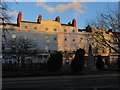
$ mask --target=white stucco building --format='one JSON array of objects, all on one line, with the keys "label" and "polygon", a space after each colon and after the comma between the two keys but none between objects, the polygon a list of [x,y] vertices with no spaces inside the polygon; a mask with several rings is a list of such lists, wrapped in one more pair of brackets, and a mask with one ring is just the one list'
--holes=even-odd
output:
[{"label": "white stucco building", "polygon": [[[42,52],[47,52],[62,51],[64,55],[65,58],[63,59],[72,59],[73,57],[74,52],[79,48],[81,48],[85,49],[86,53],[85,55],[87,56],[88,54],[88,49],[89,45],[92,45],[93,51],[93,55],[99,55],[99,54],[103,56],[109,56],[111,52],[110,51],[109,47],[106,47],[101,44],[98,43],[93,37],[94,33],[97,32],[98,28],[93,27],[95,28],[89,26],[89,24],[84,30],[78,29],[78,27],[76,25],[76,20],[74,19],[73,18],[72,23],[64,24],[63,25],[60,21],[60,17],[58,16],[54,19],[56,20],[44,20],[42,19],[42,15],[39,15],[37,20],[35,21],[37,22],[23,21],[22,18],[22,12],[19,12],[18,14],[17,23],[15,23],[17,24],[9,23],[4,24],[4,27],[1,26],[1,28],[3,28],[9,32],[7,32],[5,33],[6,37],[6,40],[13,39],[18,38],[16,37],[28,38],[32,40],[37,43],[37,49]],[[109,32],[108,34],[105,32],[106,31],[101,29],[105,36],[109,40],[111,39],[110,34]],[[4,45],[2,46],[6,48],[4,49],[7,49],[6,45]],[[5,43],[8,41],[3,40],[3,43]],[[66,57],[68,56],[69,58]]]}]

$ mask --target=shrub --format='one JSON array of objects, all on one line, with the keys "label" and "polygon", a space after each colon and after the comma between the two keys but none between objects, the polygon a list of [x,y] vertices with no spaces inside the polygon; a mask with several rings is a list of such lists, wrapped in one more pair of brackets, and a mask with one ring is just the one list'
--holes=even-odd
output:
[{"label": "shrub", "polygon": [[82,71],[83,69],[84,64],[84,60],[85,50],[83,49],[79,49],[75,52],[75,56],[71,63],[71,69],[75,72]]},{"label": "shrub", "polygon": [[47,62],[47,67],[49,71],[55,71],[61,68],[62,66],[62,59],[63,57],[61,52],[55,52],[57,53],[52,53],[48,61]]},{"label": "shrub", "polygon": [[117,62],[118,66],[119,69],[120,67],[120,56],[119,54]]},{"label": "shrub", "polygon": [[111,67],[109,58],[107,58],[109,57],[105,58],[105,63],[104,64],[108,67],[106,68],[110,68]]},{"label": "shrub", "polygon": [[99,55],[98,54],[96,62],[96,66],[98,70],[103,70],[104,68],[104,63],[102,59],[102,57],[103,56]]}]

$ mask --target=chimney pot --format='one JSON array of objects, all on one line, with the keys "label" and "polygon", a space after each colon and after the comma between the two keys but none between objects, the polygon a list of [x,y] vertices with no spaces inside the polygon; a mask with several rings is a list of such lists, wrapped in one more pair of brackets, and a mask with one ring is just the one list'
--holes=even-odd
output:
[{"label": "chimney pot", "polygon": [[39,15],[37,21],[40,25],[42,20],[42,15]]},{"label": "chimney pot", "polygon": [[76,19],[73,19],[72,24],[75,28],[76,26]]},{"label": "chimney pot", "polygon": [[22,21],[22,14],[21,10],[18,14],[17,21],[17,25],[20,26],[20,22]]},{"label": "chimney pot", "polygon": [[55,20],[55,21],[60,22],[60,17],[58,15]]}]

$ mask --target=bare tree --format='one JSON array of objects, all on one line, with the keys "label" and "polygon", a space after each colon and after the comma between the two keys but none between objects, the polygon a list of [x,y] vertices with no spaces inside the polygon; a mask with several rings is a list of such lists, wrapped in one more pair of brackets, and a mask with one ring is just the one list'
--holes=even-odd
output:
[{"label": "bare tree", "polygon": [[[10,16],[8,12],[11,11],[13,11],[9,6],[7,2],[5,1],[7,0],[1,0],[0,3],[0,20],[3,20],[1,21],[0,22],[0,23],[4,24],[5,22],[9,23],[12,18],[12,16]],[[16,2],[17,4],[16,0],[14,0]]]},{"label": "bare tree", "polygon": [[[113,50],[118,53],[120,53],[120,13],[118,8],[112,8],[107,9],[107,10],[103,12],[99,12],[97,15],[97,18],[91,21],[93,22],[90,22],[91,26],[94,27],[93,30],[95,29],[98,30],[94,32],[93,36],[96,41],[101,44],[112,49]],[[105,37],[107,36],[104,36],[108,33],[112,33],[110,34],[111,38],[109,39]],[[114,46],[118,45],[117,46],[117,47]]]},{"label": "bare tree", "polygon": [[34,42],[35,41],[27,38],[17,37],[18,38],[9,39],[7,44],[6,45],[7,48],[9,48],[9,51],[4,50],[3,54],[14,55],[18,56],[17,57],[17,62],[19,67],[20,60],[22,63],[22,60],[26,59],[25,58],[25,56],[35,56],[37,51],[37,44],[38,43]]},{"label": "bare tree", "polygon": [[[5,30],[6,23],[10,23],[12,18],[14,17],[10,16],[8,12],[10,11],[14,11],[10,8],[9,7],[9,6],[7,2],[5,1],[7,0],[1,0],[0,3],[0,23],[2,26],[2,32],[1,30],[2,36],[1,34],[2,41],[2,45],[4,48],[4,41],[6,41],[6,36],[7,38],[6,33],[10,34],[8,30],[6,28]],[[15,2],[17,3],[16,0]]]}]

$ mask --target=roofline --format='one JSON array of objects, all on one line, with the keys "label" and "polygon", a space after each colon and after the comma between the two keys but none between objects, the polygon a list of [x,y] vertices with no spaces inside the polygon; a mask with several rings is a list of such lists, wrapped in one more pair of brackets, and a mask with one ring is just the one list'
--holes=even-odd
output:
[{"label": "roofline", "polygon": [[40,23],[28,21],[20,21],[23,22],[30,23],[34,23],[38,24]]},{"label": "roofline", "polygon": [[0,25],[10,25],[17,26],[17,24],[13,23],[0,23]]}]

